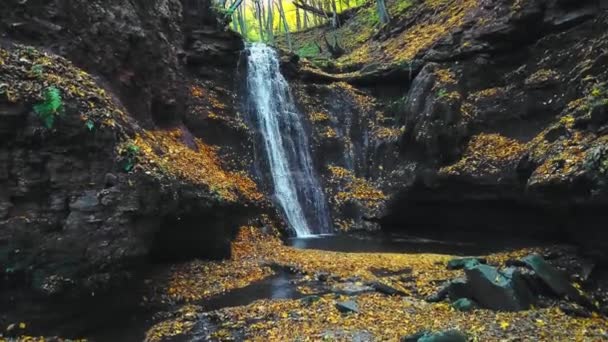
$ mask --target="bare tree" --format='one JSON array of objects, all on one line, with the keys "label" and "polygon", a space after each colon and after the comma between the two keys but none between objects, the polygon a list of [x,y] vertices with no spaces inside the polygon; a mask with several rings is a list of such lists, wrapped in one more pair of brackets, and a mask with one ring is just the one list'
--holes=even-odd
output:
[{"label": "bare tree", "polygon": [[274,13],[273,9],[272,0],[268,0],[267,5],[268,3],[267,9],[266,7],[267,15],[266,28],[267,38],[269,43],[272,44],[274,43]]},{"label": "bare tree", "polygon": [[237,15],[237,19],[239,22],[239,24],[241,31],[242,36],[247,37],[248,31],[246,19],[246,11],[245,13],[246,5],[246,0],[243,0],[243,5],[238,8]]},{"label": "bare tree", "polygon": [[264,33],[264,27],[262,23],[262,19],[263,15],[262,10],[261,0],[253,0],[254,2],[255,10],[256,18],[257,16],[259,30],[260,40],[263,41],[265,36]]},{"label": "bare tree", "polygon": [[280,16],[281,17],[288,45],[290,51],[293,51],[292,41],[291,38],[289,26],[286,18],[285,13],[282,2],[282,0],[278,0],[277,2],[278,4],[278,8]]}]

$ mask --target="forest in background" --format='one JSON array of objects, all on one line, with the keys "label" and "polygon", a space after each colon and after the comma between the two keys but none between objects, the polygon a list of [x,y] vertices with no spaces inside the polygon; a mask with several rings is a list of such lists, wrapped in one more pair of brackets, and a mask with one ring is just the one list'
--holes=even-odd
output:
[{"label": "forest in background", "polygon": [[[291,45],[289,33],[305,30],[322,25],[330,24],[335,27],[340,26],[348,10],[365,4],[366,0],[236,0],[232,1],[224,0],[218,0],[217,5],[221,10],[225,11],[227,15],[232,17],[231,26],[233,30],[241,33],[244,38],[250,41],[261,41],[273,45],[277,36],[285,34],[288,45]],[[377,0],[378,16],[378,22],[388,22],[388,14],[383,0]]]}]

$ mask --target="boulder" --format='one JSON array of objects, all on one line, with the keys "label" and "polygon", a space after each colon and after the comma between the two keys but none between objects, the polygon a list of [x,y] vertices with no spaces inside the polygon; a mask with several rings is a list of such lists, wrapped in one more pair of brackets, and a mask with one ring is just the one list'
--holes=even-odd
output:
[{"label": "boulder", "polygon": [[514,268],[509,268],[501,273],[496,267],[480,264],[472,267],[465,268],[465,273],[467,277],[467,284],[471,295],[469,298],[474,299],[482,307],[495,310],[508,311],[516,311],[528,309],[532,303],[531,300],[533,297],[522,276],[520,271]]}]

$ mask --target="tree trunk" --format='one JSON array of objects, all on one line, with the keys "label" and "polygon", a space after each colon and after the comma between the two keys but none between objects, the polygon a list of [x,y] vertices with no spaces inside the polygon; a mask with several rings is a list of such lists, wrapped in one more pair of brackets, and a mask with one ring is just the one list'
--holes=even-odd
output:
[{"label": "tree trunk", "polygon": [[[309,27],[309,22],[308,13],[305,11],[303,11],[303,26],[305,30]],[[298,8],[297,6],[296,9]]]},{"label": "tree trunk", "polygon": [[390,18],[385,2],[385,0],[376,0],[377,6],[378,15],[380,23],[384,25],[389,23],[390,19]]},{"label": "tree trunk", "polygon": [[267,21],[266,26],[268,42],[271,44],[274,44],[274,20],[273,11],[274,13],[273,7],[272,0],[268,0],[268,7],[266,8],[267,12]]},{"label": "tree trunk", "polygon": [[299,8],[296,7],[295,9],[296,19],[296,27],[297,31],[300,31],[302,27],[300,15],[300,11]]},{"label": "tree trunk", "polygon": [[293,48],[290,33],[288,22],[287,22],[285,14],[282,3],[282,0],[278,0],[278,7],[280,16],[282,19],[283,24],[289,49],[291,51],[293,51]]},{"label": "tree trunk", "polygon": [[255,10],[258,22],[260,39],[262,41],[264,41],[264,27],[262,23],[262,15],[261,0],[254,0],[255,6]]},{"label": "tree trunk", "polygon": [[246,38],[248,38],[248,33],[246,19],[245,17],[246,15],[245,11],[246,7],[246,0],[243,0],[243,5],[239,7],[238,12],[238,18],[242,36]]}]

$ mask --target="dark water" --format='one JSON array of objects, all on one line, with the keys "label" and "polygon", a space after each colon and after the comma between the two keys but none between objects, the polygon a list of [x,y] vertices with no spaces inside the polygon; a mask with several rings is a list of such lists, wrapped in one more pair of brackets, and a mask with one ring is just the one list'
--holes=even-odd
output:
[{"label": "dark water", "polygon": [[243,288],[233,290],[227,293],[212,297],[198,303],[207,311],[211,311],[227,307],[246,305],[261,299],[290,299],[304,297],[296,289],[293,281],[297,280],[300,276],[288,272],[284,270],[277,270],[274,275],[260,281],[251,284]]},{"label": "dark water", "polygon": [[542,245],[541,242],[528,239],[519,238],[511,235],[507,236],[492,235],[491,237],[482,237],[477,234],[459,233],[457,234],[439,234],[419,236],[400,234],[350,235],[336,235],[307,238],[293,238],[288,240],[288,244],[296,248],[346,252],[353,253],[430,253],[456,255],[479,255],[511,249]]}]

